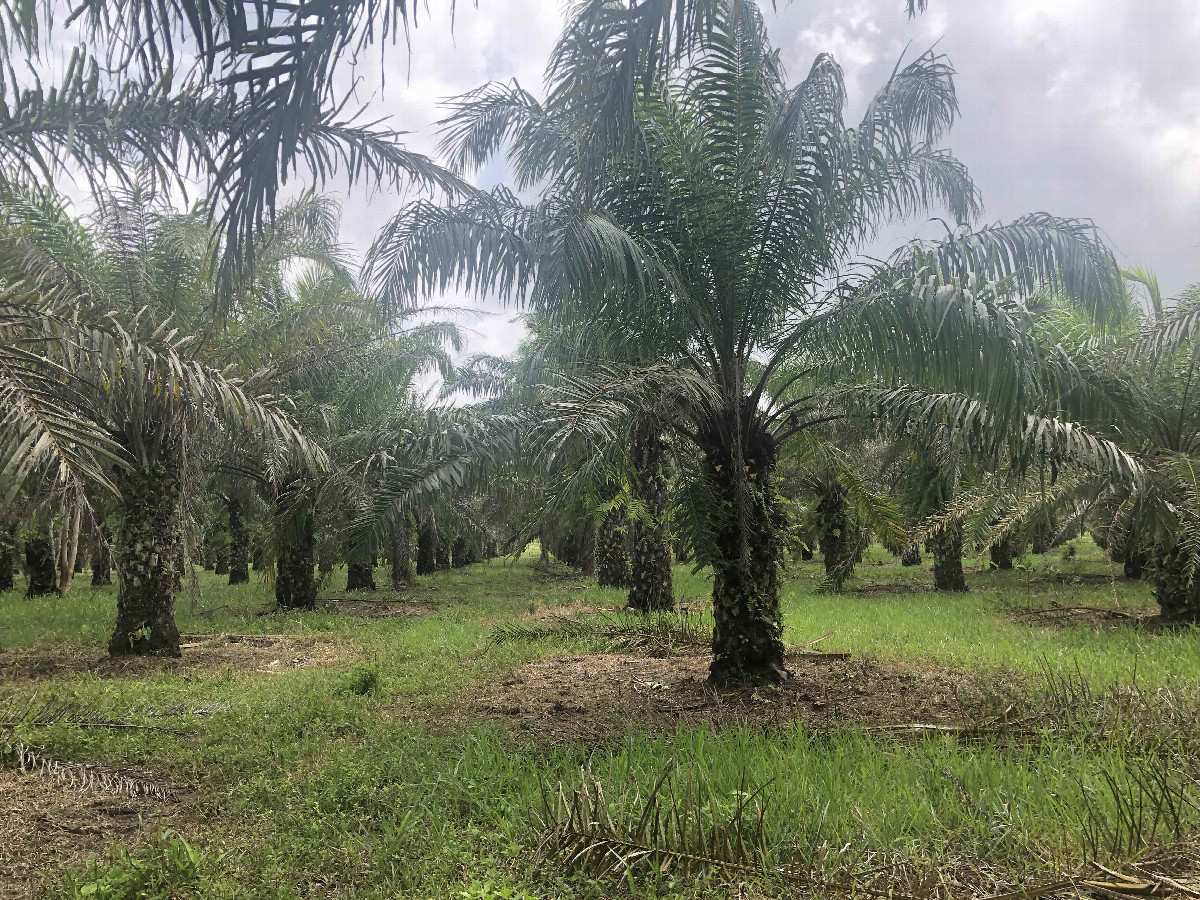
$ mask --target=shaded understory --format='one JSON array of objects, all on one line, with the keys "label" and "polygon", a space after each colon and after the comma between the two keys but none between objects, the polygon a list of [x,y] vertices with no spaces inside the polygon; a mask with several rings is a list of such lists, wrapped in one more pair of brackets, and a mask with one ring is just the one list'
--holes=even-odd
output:
[{"label": "shaded understory", "polygon": [[[0,857],[0,896],[20,896],[32,882],[54,894],[98,883],[101,896],[169,895],[207,897],[602,897],[628,882],[535,854],[546,833],[543,787],[570,797],[593,778],[602,786],[617,828],[636,819],[658,777],[681,796],[704,785],[695,814],[728,823],[739,791],[765,784],[762,835],[773,876],[755,876],[718,867],[634,869],[635,896],[736,896],[745,881],[751,896],[786,896],[881,865],[907,886],[966,885],[981,896],[1097,861],[1116,861],[1198,831],[1187,809],[1156,830],[1122,823],[1122,803],[1152,804],[1153,791],[1137,785],[1167,750],[1154,736],[1184,733],[1200,684],[1200,634],[1153,630],[1121,615],[1026,612],[1084,606],[1141,616],[1151,606],[1147,587],[1123,580],[1086,541],[1075,558],[1035,557],[1013,572],[987,573],[969,565],[967,595],[934,595],[927,566],[904,568],[874,547],[845,595],[820,594],[821,560],[790,569],[784,588],[785,641],[794,678],[780,689],[721,693],[705,687],[703,651],[565,633],[496,643],[489,640],[499,625],[615,616],[626,596],[579,577],[497,562],[433,576],[406,593],[377,592],[373,602],[331,603],[313,612],[266,614],[272,597],[262,584],[229,587],[204,574],[200,598],[178,603],[184,660],[117,665],[102,658],[114,606],[112,590],[77,590],[65,599],[25,600],[20,582],[0,604],[0,719],[29,709],[32,696],[62,722],[0,732],[8,770],[0,781],[0,809],[21,808],[22,846]],[[85,780],[90,767],[163,787],[152,796],[64,789]],[[704,614],[710,581],[677,567],[674,590],[686,616]],[[16,775],[13,748],[20,741],[63,765]],[[1172,764],[1187,770],[1193,750],[1177,740]],[[799,658],[800,645],[832,633],[807,651],[833,655]],[[805,873],[806,885],[779,881],[784,873]],[[96,721],[147,728],[95,728]],[[338,583],[322,594],[344,598]]]}]

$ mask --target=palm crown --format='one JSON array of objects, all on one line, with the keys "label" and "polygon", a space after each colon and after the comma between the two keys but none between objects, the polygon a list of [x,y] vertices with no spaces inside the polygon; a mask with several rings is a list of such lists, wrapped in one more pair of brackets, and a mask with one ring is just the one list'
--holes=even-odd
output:
[{"label": "palm crown", "polygon": [[[819,56],[802,82],[790,88],[754,5],[717,3],[702,47],[636,98],[628,138],[599,155],[587,139],[588,95],[557,92],[543,105],[516,86],[487,86],[462,99],[445,123],[446,149],[459,164],[477,164],[505,147],[519,183],[544,185],[543,199],[527,206],[504,188],[443,207],[419,201],[401,212],[377,241],[369,260],[378,288],[393,303],[452,285],[531,305],[550,321],[594,323],[670,365],[603,373],[589,385],[576,376],[556,406],[564,428],[605,433],[597,418],[630,416],[654,395],[672,397],[672,425],[701,449],[714,502],[713,543],[716,675],[780,669],[771,478],[778,441],[843,412],[828,393],[799,398],[780,416],[769,385],[784,364],[861,383],[880,379],[927,386],[944,401],[965,392],[988,404],[990,422],[1021,422],[1035,394],[1056,383],[1039,368],[1018,297],[1051,280],[1098,315],[1112,310],[1121,291],[1114,264],[1089,224],[1039,215],[974,233],[958,230],[939,247],[907,247],[884,266],[855,266],[856,255],[889,219],[944,207],[962,224],[979,211],[977,194],[962,164],[936,144],[958,115],[951,68],[945,59],[929,53],[894,72],[855,127],[843,122],[845,95],[840,68],[829,56]],[[589,35],[587,18],[568,28],[563,40],[576,46]],[[603,44],[610,34],[601,26],[592,37]]]}]

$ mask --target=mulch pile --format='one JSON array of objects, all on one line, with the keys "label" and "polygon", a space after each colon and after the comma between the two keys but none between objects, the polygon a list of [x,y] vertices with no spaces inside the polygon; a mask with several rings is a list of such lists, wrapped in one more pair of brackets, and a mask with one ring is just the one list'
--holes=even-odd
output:
[{"label": "mulch pile", "polygon": [[733,690],[716,689],[705,681],[711,657],[698,655],[657,658],[627,654],[569,655],[520,666],[504,679],[462,696],[434,713],[432,726],[467,721],[499,721],[538,742],[590,742],[621,734],[632,725],[654,733],[670,732],[679,725],[729,727],[749,723],[783,727],[799,720],[817,731],[851,723],[890,731],[892,726],[922,725],[929,730],[950,729],[1004,715],[1012,700],[968,673],[831,656],[799,655],[788,659],[792,677],[782,685]]}]

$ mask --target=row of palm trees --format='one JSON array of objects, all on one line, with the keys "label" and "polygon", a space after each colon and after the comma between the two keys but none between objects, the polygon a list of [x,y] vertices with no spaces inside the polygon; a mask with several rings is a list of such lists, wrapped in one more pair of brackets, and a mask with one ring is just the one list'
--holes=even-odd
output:
[{"label": "row of palm trees", "polygon": [[[131,79],[114,95],[97,76],[73,96],[109,116],[82,139],[105,146],[127,189],[98,188],[94,221],[74,220],[53,195],[10,182],[3,193],[0,326],[0,477],[8,499],[44,509],[48,485],[116,503],[114,557],[121,586],[113,652],[178,652],[171,604],[184,574],[181,530],[197,470],[226,498],[259,492],[276,533],[275,595],[284,608],[313,605],[316,517],[329,520],[357,577],[380,546],[400,565],[431,521],[488,522],[517,545],[540,534],[545,548],[594,566],[601,581],[628,584],[635,609],[671,607],[670,540],[713,573],[713,680],[736,683],[786,677],[778,593],[785,546],[821,547],[832,587],[843,584],[868,533],[911,560],[927,545],[939,589],[961,589],[963,542],[996,546],[1000,562],[1031,532],[1112,513],[1103,538],[1126,555],[1153,555],[1163,611],[1192,618],[1200,544],[1190,472],[1194,297],[1148,319],[1130,293],[1146,273],[1122,273],[1092,223],[1039,213],[979,228],[980,197],[965,167],[941,146],[958,113],[951,63],[933,52],[899,64],[856,123],[846,122],[842,69],[825,54],[795,83],[784,72],[756,5],[725,0],[587,2],[577,9],[548,64],[545,101],[514,83],[485,85],[456,101],[441,126],[447,170],[398,148],[386,133],[330,126],[336,58],[369,38],[371,22],[401,29],[413,10],[381,0],[326,4],[127,3],[120,23],[81,0],[78,21],[121,38],[148,72],[189,39],[200,51],[186,91],[167,77],[148,100]],[[407,204],[379,234],[359,276],[340,252],[329,204],[314,196],[275,210],[278,182],[303,157],[317,178],[329,173],[339,152],[365,178],[401,172],[436,190]],[[411,318],[429,296],[449,288],[510,302],[528,313],[532,336],[515,360],[449,364],[455,329]],[[55,131],[38,86],[0,151],[26,161],[86,159]],[[196,213],[177,217],[151,202],[162,190],[130,174],[180,165],[220,186]],[[885,224],[937,213],[954,221],[941,242],[905,245],[881,262],[873,244]],[[118,114],[136,99],[146,117],[191,102],[175,137],[150,141]],[[487,398],[468,408],[421,409],[415,384],[433,366],[451,391]],[[469,174],[503,155],[514,183],[484,192],[468,186]],[[186,133],[204,115],[237,127],[237,138],[212,149],[213,132]],[[7,52],[37,34],[9,29]],[[608,552],[628,529],[632,554]]]}]

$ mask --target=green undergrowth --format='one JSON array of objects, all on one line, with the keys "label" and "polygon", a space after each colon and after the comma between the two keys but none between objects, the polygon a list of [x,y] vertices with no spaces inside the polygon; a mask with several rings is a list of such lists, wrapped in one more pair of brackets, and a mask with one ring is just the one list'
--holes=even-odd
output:
[{"label": "green undergrowth", "polygon": [[[0,686],[0,714],[34,697],[101,719],[153,727],[141,729],[22,725],[10,733],[60,759],[138,767],[183,790],[167,807],[173,831],[46,874],[48,890],[64,896],[530,898],[609,896],[618,888],[641,897],[738,896],[745,873],[641,868],[617,883],[536,852],[554,819],[546,797],[600,783],[616,829],[635,822],[656,783],[703,785],[703,800],[688,808],[699,818],[726,816],[739,794],[761,786],[762,863],[834,879],[884,857],[919,868],[965,861],[1014,881],[1079,866],[1087,857],[1115,859],[1194,830],[1193,812],[1162,815],[1162,790],[1144,778],[1166,760],[1185,773],[1196,754],[1182,733],[1200,689],[1200,636],[1191,631],[1162,633],[1122,623],[1063,626],[1014,616],[1027,607],[1086,606],[1134,611],[1151,605],[1147,587],[1115,577],[1100,551],[1084,539],[1073,556],[1029,557],[1012,573],[968,569],[968,595],[933,595],[927,568],[904,569],[873,547],[844,595],[822,594],[820,561],[790,568],[784,594],[786,641],[795,645],[831,633],[817,647],[916,666],[953,666],[1028,683],[1031,696],[1055,686],[1057,706],[1077,713],[1031,724],[1021,736],[967,737],[953,734],[901,740],[851,726],[816,733],[797,723],[783,728],[694,726],[652,737],[632,725],[596,746],[518,740],[498,724],[437,717],[440,705],[535,658],[596,650],[585,638],[490,641],[495,629],[528,615],[617,615],[624,597],[564,572],[542,572],[529,559],[438,574],[404,594],[376,593],[421,614],[369,619],[335,611],[273,616],[265,583],[231,589],[202,572],[198,598],[179,598],[180,629],[200,641],[224,634],[265,634],[334,642],[347,651],[337,664],[266,673],[229,664],[116,675],[76,672],[36,683],[17,676]],[[0,646],[100,656],[113,608],[112,590],[93,592],[81,581],[66,599],[27,600],[17,591],[0,596]],[[676,567],[676,594],[691,611],[702,612],[709,586],[707,575]],[[764,878],[754,891],[790,897],[793,887]],[[339,571],[322,595],[345,597]]]}]

